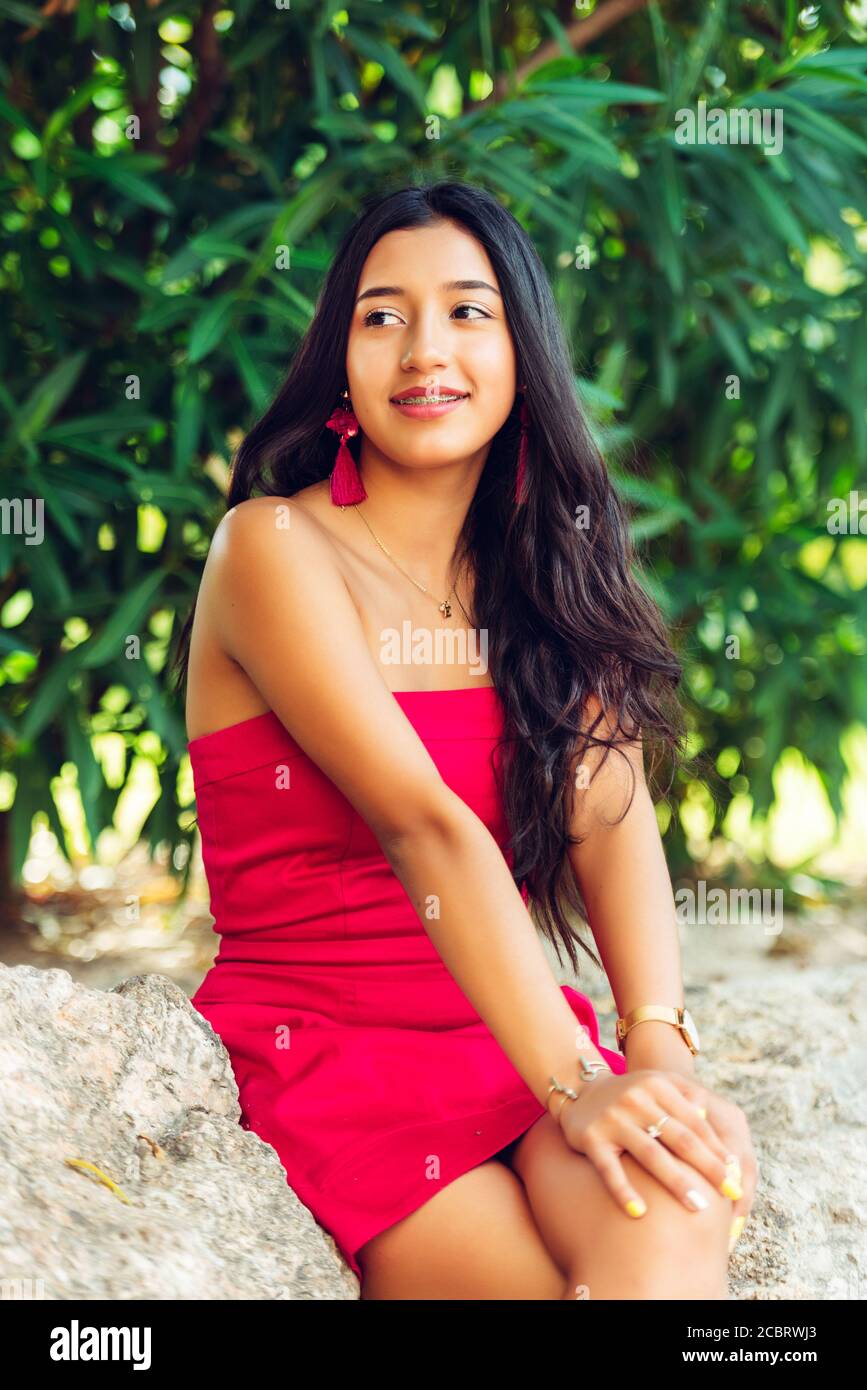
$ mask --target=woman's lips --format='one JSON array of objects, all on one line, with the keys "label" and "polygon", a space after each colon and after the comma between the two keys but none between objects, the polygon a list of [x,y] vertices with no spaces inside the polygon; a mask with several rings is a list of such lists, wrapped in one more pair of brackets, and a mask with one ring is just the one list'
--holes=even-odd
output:
[{"label": "woman's lips", "polygon": [[424,419],[437,418],[452,411],[465,402],[469,397],[465,395],[456,399],[444,400],[438,403],[433,396],[428,403],[421,404],[412,404],[406,400],[392,399],[390,403],[403,414],[411,418]]}]

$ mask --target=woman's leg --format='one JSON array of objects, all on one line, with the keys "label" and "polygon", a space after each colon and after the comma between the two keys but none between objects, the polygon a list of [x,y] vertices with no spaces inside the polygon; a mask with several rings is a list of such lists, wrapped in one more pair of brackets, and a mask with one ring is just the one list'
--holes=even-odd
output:
[{"label": "woman's leg", "polygon": [[487,1160],[440,1189],[420,1207],[363,1245],[357,1255],[364,1274],[361,1297],[368,1300],[559,1300],[564,1282],[542,1239],[531,1214],[522,1182],[503,1162]]},{"label": "woman's leg", "polygon": [[589,1158],[568,1148],[556,1121],[547,1114],[539,1118],[513,1148],[510,1163],[523,1182],[536,1225],[565,1279],[561,1299],[727,1300],[728,1238],[734,1204],[699,1176],[694,1183],[708,1198],[708,1208],[693,1213],[627,1152],[620,1157],[628,1177],[646,1203],[647,1212],[636,1219],[620,1209]]}]

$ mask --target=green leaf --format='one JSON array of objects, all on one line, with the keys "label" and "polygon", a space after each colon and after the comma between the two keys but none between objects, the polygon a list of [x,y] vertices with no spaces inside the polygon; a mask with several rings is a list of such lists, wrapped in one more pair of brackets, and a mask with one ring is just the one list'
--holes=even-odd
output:
[{"label": "green leaf", "polygon": [[788,92],[780,92],[777,98],[779,105],[788,113],[793,125],[837,154],[846,148],[863,155],[867,154],[867,139],[858,135],[840,122],[818,111],[815,106],[806,106]]},{"label": "green leaf", "polygon": [[637,544],[666,533],[678,525],[683,519],[680,511],[674,507],[630,521],[629,528],[632,539]]},{"label": "green leaf", "polygon": [[776,190],[774,174],[767,168],[760,170],[748,160],[739,160],[738,171],[749,186],[754,196],[764,209],[781,240],[795,247],[805,255],[809,255],[809,241],[789,201]]},{"label": "green leaf", "polygon": [[59,411],[71,392],[81,372],[88,355],[87,350],[82,349],[62,359],[34,389],[20,407],[15,426],[19,440],[35,440]]},{"label": "green leaf", "polygon": [[610,81],[582,80],[533,80],[535,74],[530,74],[524,85],[526,90],[536,93],[540,91],[563,98],[563,104],[574,104],[604,106],[620,104],[656,104],[665,101],[665,94],[655,89]]},{"label": "green leaf", "polygon": [[89,78],[77,88],[66,102],[52,113],[45,125],[42,138],[43,148],[47,148],[74,119],[78,115],[90,106],[95,93],[112,84],[108,74],[100,73]]},{"label": "green leaf", "polygon": [[127,410],[120,408],[113,411],[71,418],[42,431],[41,438],[43,442],[65,445],[94,434],[116,437],[122,437],[145,430],[158,423],[157,417],[141,410]]},{"label": "green leaf", "polygon": [[136,321],[135,327],[137,332],[144,334],[160,333],[187,319],[190,312],[190,302],[189,297],[178,295],[154,300],[149,307]]},{"label": "green leaf", "polygon": [[[245,164],[255,167],[262,175],[271,192],[278,195],[281,191],[281,180],[273,160],[269,158],[263,150],[238,139],[224,131],[213,130],[208,132],[208,140],[236,154]],[[235,256],[242,254],[236,246],[233,250]]]},{"label": "green leaf", "polygon": [[194,322],[190,333],[188,347],[188,359],[190,363],[196,363],[204,359],[225,338],[233,313],[233,299],[228,296],[222,295],[205,305]]},{"label": "green leaf", "polygon": [[206,511],[212,504],[212,500],[203,489],[196,486],[187,477],[182,481],[173,481],[161,475],[151,475],[146,482],[148,502],[166,511],[187,514]]},{"label": "green leaf", "polygon": [[367,31],[354,24],[348,24],[343,31],[344,38],[357,52],[370,61],[379,63],[394,85],[413,101],[421,115],[427,115],[427,98],[425,88],[412,70],[405,62],[397,50],[375,38]]},{"label": "green leaf", "polygon": [[35,467],[30,470],[30,477],[35,493],[43,498],[48,514],[73,547],[80,548],[84,543],[84,538],[80,529],[75,522],[68,506],[45,476],[45,470]]},{"label": "green leaf", "polygon": [[116,170],[107,175],[107,180],[121,193],[133,202],[170,216],[174,214],[175,209],[171,200],[146,179],[136,174],[123,170]]},{"label": "green leaf", "polygon": [[40,547],[24,546],[16,558],[20,559],[22,555],[27,566],[28,581],[34,596],[34,608],[40,613],[50,613],[56,610],[66,614],[73,606],[72,592],[63,566],[58,555],[58,547],[51,532],[47,532]]},{"label": "green leaf", "polygon": [[583,156],[595,153],[608,168],[618,168],[620,161],[619,151],[613,141],[596,129],[567,110],[561,109],[552,103],[532,103],[516,101],[500,106],[497,115],[507,118],[525,130],[529,121],[540,136],[553,134],[570,152],[580,148]]},{"label": "green leaf", "polygon": [[99,632],[75,650],[80,654],[79,665],[85,669],[92,669],[123,655],[123,644],[129,635],[145,636],[142,630],[155,598],[167,576],[164,568],[157,568],[145,574],[136,586],[122,597],[114,612]]},{"label": "green leaf", "polygon": [[[549,10],[543,10],[541,18],[560,47],[561,53],[572,61],[575,57],[572,44],[563,25],[553,12]],[[550,68],[551,64],[545,64],[544,68]]]},{"label": "green leaf", "polygon": [[810,70],[830,68],[848,68],[854,71],[867,68],[867,51],[862,47],[842,47],[830,49],[823,52],[811,54],[798,62],[796,71]]},{"label": "green leaf", "polygon": [[193,461],[197,456],[204,412],[204,403],[195,380],[191,376],[187,376],[180,385],[177,395],[174,440],[174,474],[179,478],[187,474]]},{"label": "green leaf", "polygon": [[61,248],[66,251],[82,278],[90,284],[96,279],[99,260],[92,242],[81,233],[70,219],[60,217],[51,210],[46,210],[48,219],[60,236]]},{"label": "green leaf", "polygon": [[711,303],[707,302],[702,307],[710,322],[716,335],[727,354],[732,364],[740,375],[752,378],[756,375],[752,361],[739,336],[728,319]]},{"label": "green leaf", "polygon": [[193,237],[167,261],[162,271],[161,284],[166,285],[185,278],[199,269],[207,260],[225,251],[215,252],[214,247],[231,248],[238,254],[242,252],[246,241],[272,223],[285,207],[284,201],[255,201],[246,206],[234,209],[226,215],[218,219],[205,231]]},{"label": "green leaf", "polygon": [[64,445],[71,453],[77,453],[105,464],[109,467],[123,473],[130,479],[142,483],[147,482],[147,475],[131,461],[116,451],[87,438],[69,438]]},{"label": "green leaf", "polygon": [[286,39],[280,27],[271,27],[263,24],[254,30],[253,36],[230,57],[227,64],[230,75],[235,78],[249,65],[254,62],[259,62],[270,54],[275,47]]},{"label": "green leaf", "polygon": [[319,172],[300,189],[297,195],[284,205],[272,225],[255,262],[245,274],[242,289],[244,293],[263,275],[270,277],[274,271],[275,258],[274,253],[277,246],[287,245],[294,250],[294,244],[306,237],[332,207],[346,177],[346,171],[334,160],[334,167],[330,167],[325,173]]},{"label": "green leaf", "polygon": [[52,720],[60,709],[70,698],[69,681],[80,667],[82,647],[63,654],[44,673],[40,670],[37,688],[25,711],[18,732],[19,738],[29,741],[35,739]]},{"label": "green leaf", "polygon": [[767,438],[777,430],[785,410],[790,404],[797,387],[797,375],[800,364],[799,354],[792,350],[775,363],[769,386],[765,392],[758,423],[760,437]]},{"label": "green leaf", "polygon": [[442,32],[440,26],[399,6],[379,2],[379,0],[353,0],[351,11],[353,19],[365,21],[380,28],[405,32],[430,40],[437,40]]},{"label": "green leaf", "polygon": [[38,810],[42,810],[46,800],[52,796],[45,782],[38,776],[36,767],[24,765],[20,769],[9,821],[9,855],[8,866],[11,874],[19,878],[27,858],[32,833],[33,819]]},{"label": "green leaf", "polygon": [[227,346],[234,359],[247,395],[257,414],[262,413],[271,395],[271,388],[262,376],[251,355],[244,339],[233,329],[227,335]]},{"label": "green leaf", "polygon": [[629,474],[609,470],[616,490],[627,501],[645,506],[658,508],[660,513],[665,513],[692,522],[697,520],[694,510],[686,500],[675,496],[648,480]]},{"label": "green leaf", "polygon": [[78,787],[91,844],[94,846],[102,829],[99,801],[101,792],[105,786],[101,767],[93,752],[90,739],[80,726],[78,711],[69,703],[63,710],[63,728],[69,756],[76,769]]},{"label": "green leaf", "polygon": [[[119,156],[97,158],[76,150],[70,157],[71,173],[75,176],[88,176],[104,183],[133,202],[168,215],[173,214],[175,210],[172,201],[145,177],[144,170],[153,166],[144,155],[135,156],[134,167],[129,159]],[[165,162],[162,157],[155,157],[157,167],[161,167]]]}]

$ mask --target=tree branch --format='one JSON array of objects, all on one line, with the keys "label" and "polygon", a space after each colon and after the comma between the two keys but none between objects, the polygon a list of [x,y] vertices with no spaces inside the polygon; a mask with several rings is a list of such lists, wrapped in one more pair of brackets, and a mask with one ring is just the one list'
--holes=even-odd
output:
[{"label": "tree branch", "polygon": [[[647,0],[604,0],[592,14],[583,19],[573,20],[565,29],[566,35],[574,51],[579,52],[608,30],[647,5]],[[561,45],[556,39],[544,41],[516,70],[514,80],[516,85],[522,83],[533,71],[561,55]],[[493,90],[485,100],[470,104],[464,111],[469,111],[485,105],[490,99],[501,100],[507,95],[512,80],[509,74],[500,74],[495,80]]]},{"label": "tree branch", "polygon": [[203,136],[210,127],[228,80],[228,75],[223,58],[219,37],[214,27],[214,17],[223,6],[222,0],[206,0],[195,24],[191,45],[197,61],[197,80],[194,96],[186,113],[185,120],[176,142],[167,151],[166,172],[176,172],[191,160]]}]

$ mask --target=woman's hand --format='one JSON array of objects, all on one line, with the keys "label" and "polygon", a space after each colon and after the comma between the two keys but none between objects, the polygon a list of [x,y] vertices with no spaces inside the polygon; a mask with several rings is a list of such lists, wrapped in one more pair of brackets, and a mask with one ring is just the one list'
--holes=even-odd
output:
[{"label": "woman's hand", "polygon": [[[578,1100],[564,1100],[559,1124],[568,1146],[590,1158],[615,1200],[629,1215],[642,1216],[647,1207],[627,1177],[619,1156],[627,1151],[692,1211],[708,1203],[696,1175],[704,1177],[712,1187],[737,1203],[733,1215],[747,1217],[756,1187],[757,1168],[745,1116],[739,1107],[720,1098],[692,1078],[679,1072],[645,1069],[617,1075],[599,1075],[580,1090]],[[663,1115],[669,1116],[657,1139],[647,1133],[647,1127],[659,1121]]]}]

